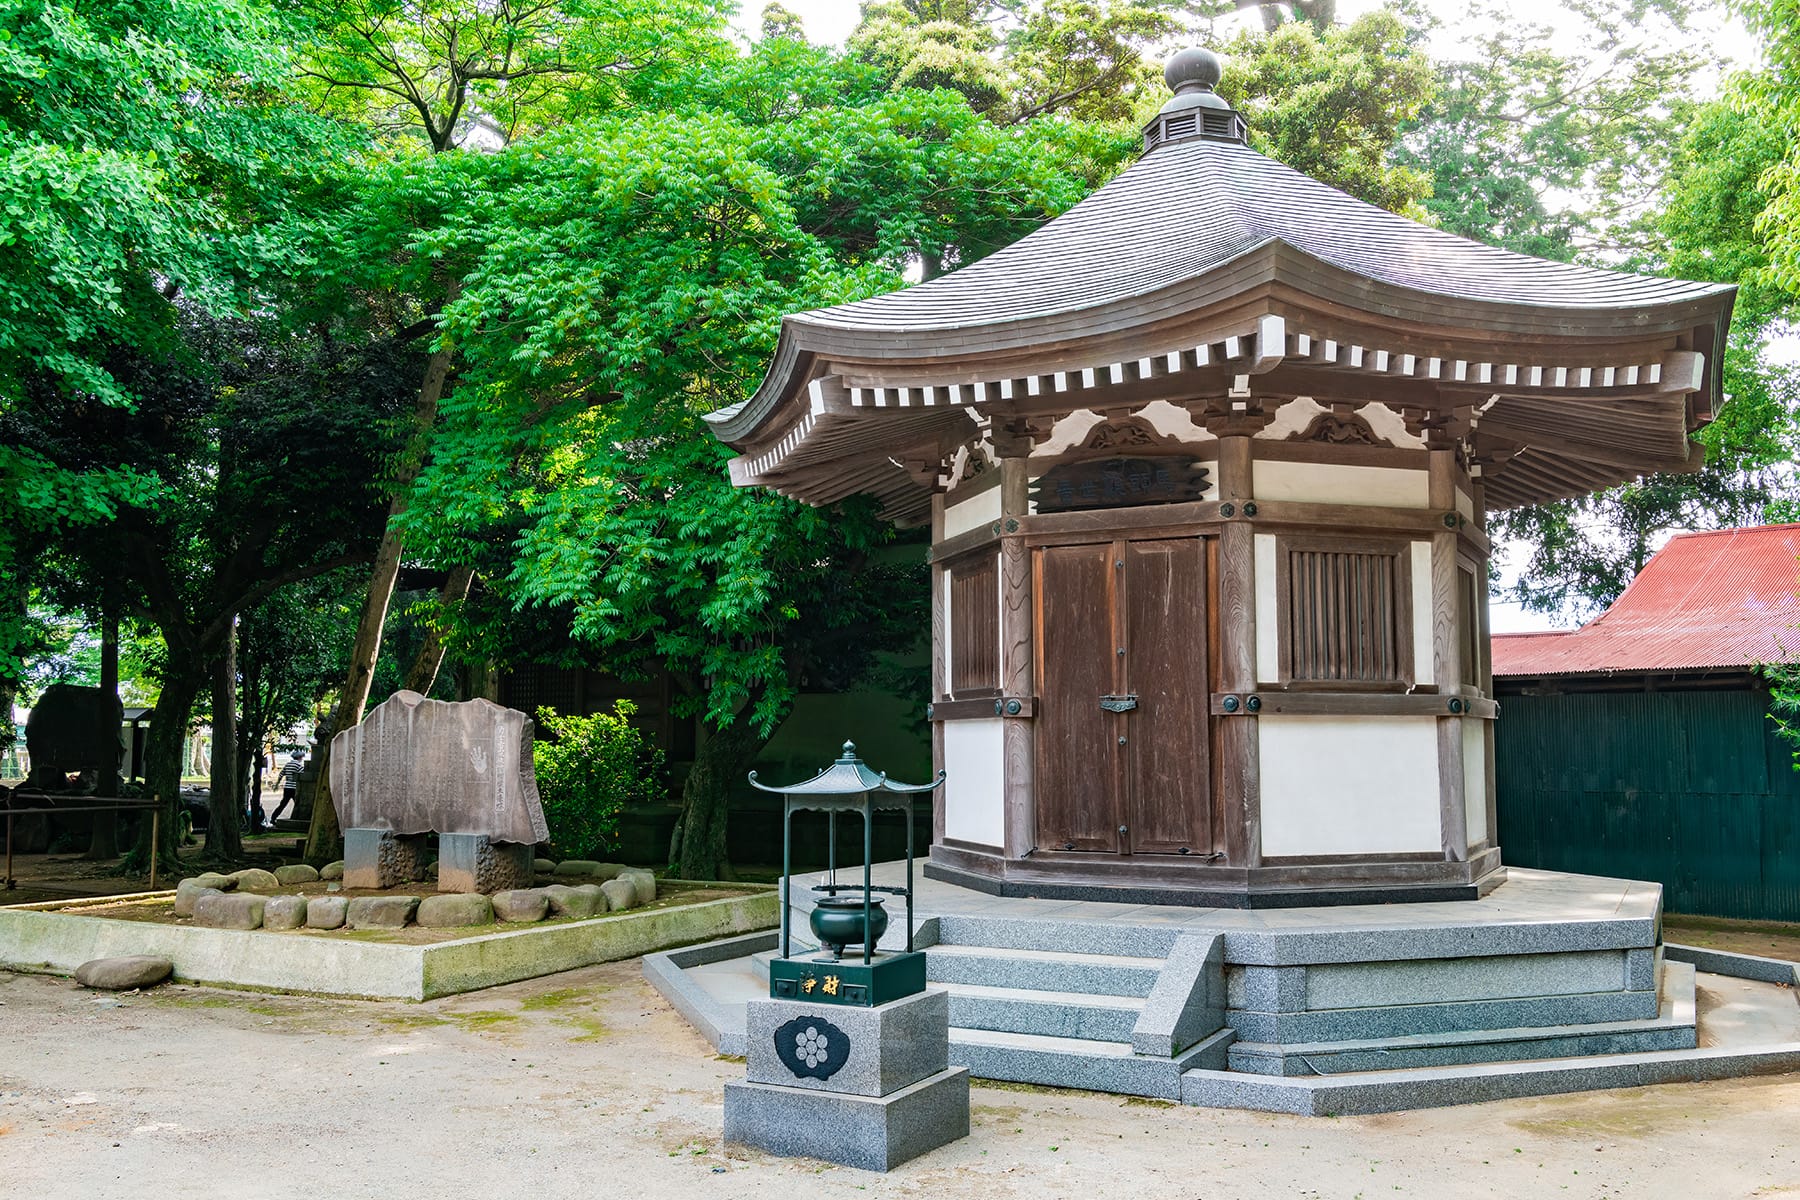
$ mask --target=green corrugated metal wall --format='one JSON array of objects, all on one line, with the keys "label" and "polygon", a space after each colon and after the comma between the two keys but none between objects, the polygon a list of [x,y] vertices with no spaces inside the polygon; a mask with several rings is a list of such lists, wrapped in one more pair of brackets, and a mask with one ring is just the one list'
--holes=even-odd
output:
[{"label": "green corrugated metal wall", "polygon": [[1662,882],[1668,911],[1755,919],[1800,920],[1800,773],[1792,768],[1791,746],[1774,736],[1764,692],[1744,690],[1502,697],[1496,736],[1497,804],[1502,855],[1507,864]]}]

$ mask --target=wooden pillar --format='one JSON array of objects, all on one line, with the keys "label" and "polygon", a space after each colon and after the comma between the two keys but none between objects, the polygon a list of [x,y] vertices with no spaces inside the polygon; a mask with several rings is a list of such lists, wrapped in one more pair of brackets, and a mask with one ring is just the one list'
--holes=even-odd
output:
[{"label": "wooden pillar", "polygon": [[[1488,846],[1498,847],[1496,753],[1496,719],[1483,721],[1483,779]],[[1494,695],[1491,644],[1491,616],[1487,587],[1487,562],[1483,559],[1478,584],[1479,607],[1477,615],[1480,625],[1477,644],[1479,654],[1478,683],[1484,697],[1492,699]],[[1476,474],[1471,481],[1471,497],[1475,523],[1485,534],[1487,517],[1485,502],[1485,489],[1480,476]]]},{"label": "wooden pillar", "polygon": [[[1243,502],[1253,499],[1252,438],[1236,434],[1219,438],[1219,499],[1233,504],[1238,514],[1224,523],[1219,536],[1218,627],[1219,686],[1221,691],[1246,695],[1256,688],[1256,608],[1254,523],[1241,515]],[[1251,868],[1261,863],[1258,717],[1241,713],[1214,719],[1218,722],[1219,792],[1213,803],[1221,821],[1220,840],[1226,864]]]},{"label": "wooden pillar", "polygon": [[[1433,677],[1445,704],[1437,721],[1437,732],[1442,848],[1447,861],[1466,861],[1469,845],[1465,804],[1462,726],[1464,718],[1448,713],[1448,698],[1461,695],[1462,662],[1458,616],[1458,534],[1454,528],[1445,527],[1431,538],[1431,614]],[[1456,512],[1456,467],[1453,449],[1433,449],[1429,456],[1429,504],[1434,512],[1444,516]]]},{"label": "wooden pillar", "polygon": [[[931,702],[941,701],[947,693],[948,673],[945,659],[947,614],[944,610],[944,569],[934,563],[928,573],[931,595]],[[940,844],[945,837],[946,805],[945,788],[941,786],[932,791],[932,823],[931,844]],[[946,497],[939,491],[931,497],[931,540],[934,545],[944,540]],[[944,729],[941,721],[931,721],[932,768],[934,776],[945,768]]]},{"label": "wooden pillar", "polygon": [[1003,702],[1019,700],[1020,713],[1003,713],[1004,797],[1004,853],[1009,859],[1024,858],[1035,848],[1034,766],[1035,758],[1031,699],[1035,690],[1032,575],[1030,553],[1012,522],[1028,514],[1028,441],[1025,455],[1009,455],[1001,459],[1000,628],[1000,689]]}]

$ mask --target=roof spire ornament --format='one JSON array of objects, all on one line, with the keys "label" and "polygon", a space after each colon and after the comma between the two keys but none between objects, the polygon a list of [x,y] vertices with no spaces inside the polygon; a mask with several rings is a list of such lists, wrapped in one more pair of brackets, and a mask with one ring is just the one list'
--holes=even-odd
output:
[{"label": "roof spire ornament", "polygon": [[1223,65],[1218,55],[1202,47],[1190,47],[1172,56],[1165,66],[1164,77],[1174,94],[1144,129],[1145,153],[1165,144],[1200,138],[1247,143],[1247,124],[1214,89],[1222,77]]}]

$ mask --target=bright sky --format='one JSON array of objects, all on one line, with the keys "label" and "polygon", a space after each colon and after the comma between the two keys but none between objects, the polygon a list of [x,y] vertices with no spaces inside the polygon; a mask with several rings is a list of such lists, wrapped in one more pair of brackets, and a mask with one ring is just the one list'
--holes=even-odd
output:
[{"label": "bright sky", "polygon": [[[782,0],[784,6],[801,17],[810,41],[841,45],[857,24],[861,6],[858,0]],[[1738,21],[1720,8],[1694,22],[1704,40],[1734,60],[1747,65],[1755,55],[1755,42]],[[1512,10],[1532,21],[1555,28],[1571,41],[1580,36],[1578,22],[1563,4],[1550,0],[1515,0]],[[1445,26],[1434,39],[1433,52],[1444,57],[1452,52],[1457,38],[1452,23],[1467,6],[1465,0],[1426,0],[1428,8],[1439,15]],[[733,23],[738,30],[752,36],[760,27],[761,12],[767,0],[738,0],[740,11]],[[1351,19],[1383,6],[1384,0],[1339,0],[1340,19]],[[1246,11],[1237,18],[1247,24],[1259,20],[1253,11]]]},{"label": "bright sky", "polygon": [[[841,46],[860,19],[860,6],[857,0],[782,0],[782,4],[801,18],[810,41]],[[1739,65],[1750,66],[1756,57],[1756,42],[1737,19],[1717,5],[1693,19],[1698,39]],[[1527,20],[1552,28],[1563,50],[1574,50],[1583,33],[1580,20],[1564,5],[1551,0],[1515,0],[1511,10]],[[1440,17],[1442,24],[1431,40],[1431,52],[1438,58],[1455,58],[1459,38],[1455,21],[1469,7],[1465,0],[1426,0],[1426,6]],[[1495,599],[1490,610],[1494,632],[1513,632],[1556,627],[1545,615],[1525,612],[1516,605]],[[753,37],[760,28],[761,12],[767,0],[739,0],[740,12],[732,24],[748,37]],[[1524,556],[1522,547],[1501,546],[1497,547],[1503,587],[1515,580]],[[1339,18],[1349,20],[1383,6],[1384,0],[1339,0]],[[1235,18],[1248,25],[1261,19],[1249,9]]]}]

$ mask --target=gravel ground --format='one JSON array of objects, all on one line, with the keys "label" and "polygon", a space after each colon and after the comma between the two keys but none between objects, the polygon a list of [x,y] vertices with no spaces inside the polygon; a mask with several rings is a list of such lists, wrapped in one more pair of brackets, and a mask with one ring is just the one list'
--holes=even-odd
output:
[{"label": "gravel ground", "polygon": [[903,1196],[1125,1198],[1461,1196],[1738,1197],[1800,1194],[1800,1076],[1661,1087],[1364,1118],[1310,1119],[1193,1109],[1086,1093],[976,1085],[973,1136],[883,1176],[722,1147],[721,1086],[743,1068],[719,1057],[644,983],[635,960],[419,1005],[307,999],[175,986],[121,998],[85,992],[63,979],[0,974],[0,1196],[37,1199],[182,1196],[375,1198],[521,1196],[534,1200],[689,1197]]}]

